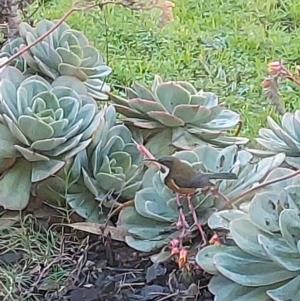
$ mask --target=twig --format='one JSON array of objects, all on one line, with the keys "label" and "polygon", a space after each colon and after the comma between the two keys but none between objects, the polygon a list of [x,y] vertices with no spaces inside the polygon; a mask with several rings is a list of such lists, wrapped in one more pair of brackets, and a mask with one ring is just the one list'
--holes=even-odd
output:
[{"label": "twig", "polygon": [[247,190],[236,197],[227,202],[220,210],[222,210],[229,207],[229,206],[234,205],[240,201],[246,195],[266,186],[271,185],[278,182],[283,181],[296,176],[300,174],[300,170],[298,170],[292,173],[291,174],[276,178],[272,180],[267,181],[260,184]]}]

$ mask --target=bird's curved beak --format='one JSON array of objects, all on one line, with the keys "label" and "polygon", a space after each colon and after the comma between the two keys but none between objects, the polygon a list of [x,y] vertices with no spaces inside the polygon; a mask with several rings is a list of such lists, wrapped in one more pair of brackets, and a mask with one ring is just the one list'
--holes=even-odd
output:
[{"label": "bird's curved beak", "polygon": [[154,166],[155,165],[160,171],[162,169],[162,165],[160,164],[158,160],[154,159],[147,158],[142,160],[144,161],[142,162],[152,162]]}]

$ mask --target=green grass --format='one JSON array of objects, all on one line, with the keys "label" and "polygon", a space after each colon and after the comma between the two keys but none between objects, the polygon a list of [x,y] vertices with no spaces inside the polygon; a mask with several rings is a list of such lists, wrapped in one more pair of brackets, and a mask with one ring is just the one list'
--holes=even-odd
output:
[{"label": "green grass", "polygon": [[[245,123],[243,133],[251,137],[256,136],[260,127],[264,126],[268,115],[273,114],[265,98],[261,87],[261,83],[265,75],[268,62],[282,57],[289,67],[294,68],[298,60],[300,33],[300,4],[292,0],[279,1],[275,0],[258,1],[252,0],[205,1],[185,0],[180,1],[175,0],[174,20],[162,29],[156,26],[157,12],[133,12],[122,7],[108,6],[102,12],[96,9],[83,13],[75,13],[67,19],[68,24],[74,28],[83,31],[89,39],[107,58],[108,64],[115,70],[109,80],[111,84],[129,85],[135,80],[149,83],[155,74],[159,74],[165,79],[181,79],[191,81],[196,87],[217,93],[221,100],[226,102],[229,107],[240,112]],[[64,12],[72,5],[70,0],[54,0],[39,11],[37,18],[60,18]],[[296,87],[284,85],[282,89],[284,101],[288,110],[293,110],[299,106]],[[296,93],[287,93],[291,89]]]}]

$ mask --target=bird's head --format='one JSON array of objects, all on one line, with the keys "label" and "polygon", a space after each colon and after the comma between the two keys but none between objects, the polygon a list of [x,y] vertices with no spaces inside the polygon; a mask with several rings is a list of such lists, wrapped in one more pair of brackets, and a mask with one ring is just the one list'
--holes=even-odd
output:
[{"label": "bird's head", "polygon": [[179,159],[175,157],[171,156],[164,156],[157,159],[146,159],[143,161],[148,161],[155,162],[159,163],[163,168],[165,170],[166,170],[165,166],[169,170],[173,168],[174,164],[179,161]]}]

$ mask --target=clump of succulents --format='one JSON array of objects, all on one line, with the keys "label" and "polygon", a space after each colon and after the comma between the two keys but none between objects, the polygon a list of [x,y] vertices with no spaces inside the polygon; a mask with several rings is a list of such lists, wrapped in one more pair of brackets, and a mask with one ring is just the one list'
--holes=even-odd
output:
[{"label": "clump of succulents", "polygon": [[[111,73],[111,68],[105,65],[103,57],[96,48],[90,45],[87,39],[82,32],[72,29],[64,22],[58,26],[55,30],[40,42],[33,46],[20,57],[15,60],[11,63],[23,72],[28,68],[46,77],[51,81],[60,76],[72,76],[77,78],[84,83],[90,95],[97,100],[107,100],[106,92],[110,91],[109,86],[104,82],[105,78]],[[11,57],[22,45],[27,46],[35,41],[55,25],[57,21],[40,20],[35,27],[31,27],[28,23],[22,22],[19,26],[20,37],[5,45],[3,49],[0,57]]]},{"label": "clump of succulents", "polygon": [[[28,203],[32,184],[45,179],[59,171],[65,164],[66,160],[71,158],[84,149],[90,144],[92,136],[99,126],[100,116],[95,100],[87,94],[87,90],[83,83],[74,77],[59,77],[51,84],[38,75],[25,76],[15,67],[7,66],[1,74],[0,93],[1,97],[0,108],[0,170],[5,171],[2,175],[0,182],[0,201],[2,206],[9,209],[20,210],[26,207]],[[71,84],[72,88],[67,86]]]},{"label": "clump of succulents", "polygon": [[72,208],[80,215],[89,221],[100,222],[106,217],[105,207],[110,207],[118,204],[118,198],[114,201],[108,201],[118,196],[124,200],[131,200],[139,189],[141,185],[143,174],[142,157],[132,139],[132,136],[128,128],[116,120],[116,112],[113,106],[109,106],[102,109],[100,113],[100,121],[89,146],[76,155],[76,157],[68,162],[64,171],[62,171],[55,177],[47,179],[38,185],[38,194],[48,200],[56,200],[62,195]]},{"label": "clump of succulents", "polygon": [[[215,296],[215,300],[224,301],[274,300],[281,301],[289,300],[294,301],[299,300],[300,274],[300,197],[300,175],[265,187],[253,197],[247,212],[236,210],[227,210],[214,213],[209,220],[209,224],[212,229],[229,231],[228,241],[226,245],[204,247],[197,255],[196,261],[204,270],[214,275],[209,284],[209,289]],[[277,168],[268,175],[265,181],[292,174],[292,170],[285,168]]]},{"label": "clump of succulents", "polygon": [[[140,251],[148,252],[153,251],[159,252],[162,247],[162,254],[165,254],[165,248],[173,238],[178,237],[180,231],[173,225],[178,220],[178,211],[176,201],[175,194],[164,185],[162,173],[158,171],[156,167],[150,167],[145,173],[143,180],[142,188],[136,193],[133,206],[124,208],[120,213],[118,223],[118,227],[128,230],[129,235],[125,238],[128,245]],[[238,175],[238,179],[233,181],[226,180],[218,181],[219,190],[229,199],[236,198],[241,194],[254,185],[264,180],[267,174],[282,163],[286,157],[282,154],[268,158],[263,159],[257,163],[251,163],[253,156],[248,152],[243,150],[239,150],[236,145],[227,147],[221,150],[218,150],[211,146],[201,146],[189,151],[180,151],[175,153],[174,156],[190,164],[194,169],[200,169],[205,172],[233,172]],[[222,207],[226,202],[212,195],[205,195],[201,194],[191,199],[196,210],[200,223],[206,223],[208,219],[215,210]],[[190,212],[186,203],[184,203],[184,211],[187,221],[191,225],[192,218]]]},{"label": "clump of succulents", "polygon": [[252,153],[258,156],[268,156],[283,152],[286,154],[286,163],[296,168],[300,168],[300,110],[296,110],[296,113],[285,113],[281,120],[281,125],[277,124],[270,116],[267,119],[269,129],[263,128],[259,130],[259,138],[256,138],[256,140],[265,150],[249,149]]},{"label": "clump of succulents", "polygon": [[156,155],[162,147],[166,145],[166,141],[171,143],[172,148],[166,149],[164,153],[172,154],[175,149],[189,149],[193,147],[209,144],[220,147],[224,147],[233,144],[244,144],[248,142],[246,138],[231,136],[225,133],[226,130],[232,129],[238,125],[240,121],[240,115],[231,110],[225,108],[223,103],[219,103],[217,96],[213,93],[201,91],[198,92],[190,83],[182,81],[176,81],[164,82],[159,76],[155,76],[152,86],[150,91],[144,86],[135,82],[131,88],[126,88],[126,98],[111,94],[110,98],[114,103],[116,110],[124,116],[123,121],[129,125],[132,131],[137,129],[141,130],[147,147],[152,153]]}]

